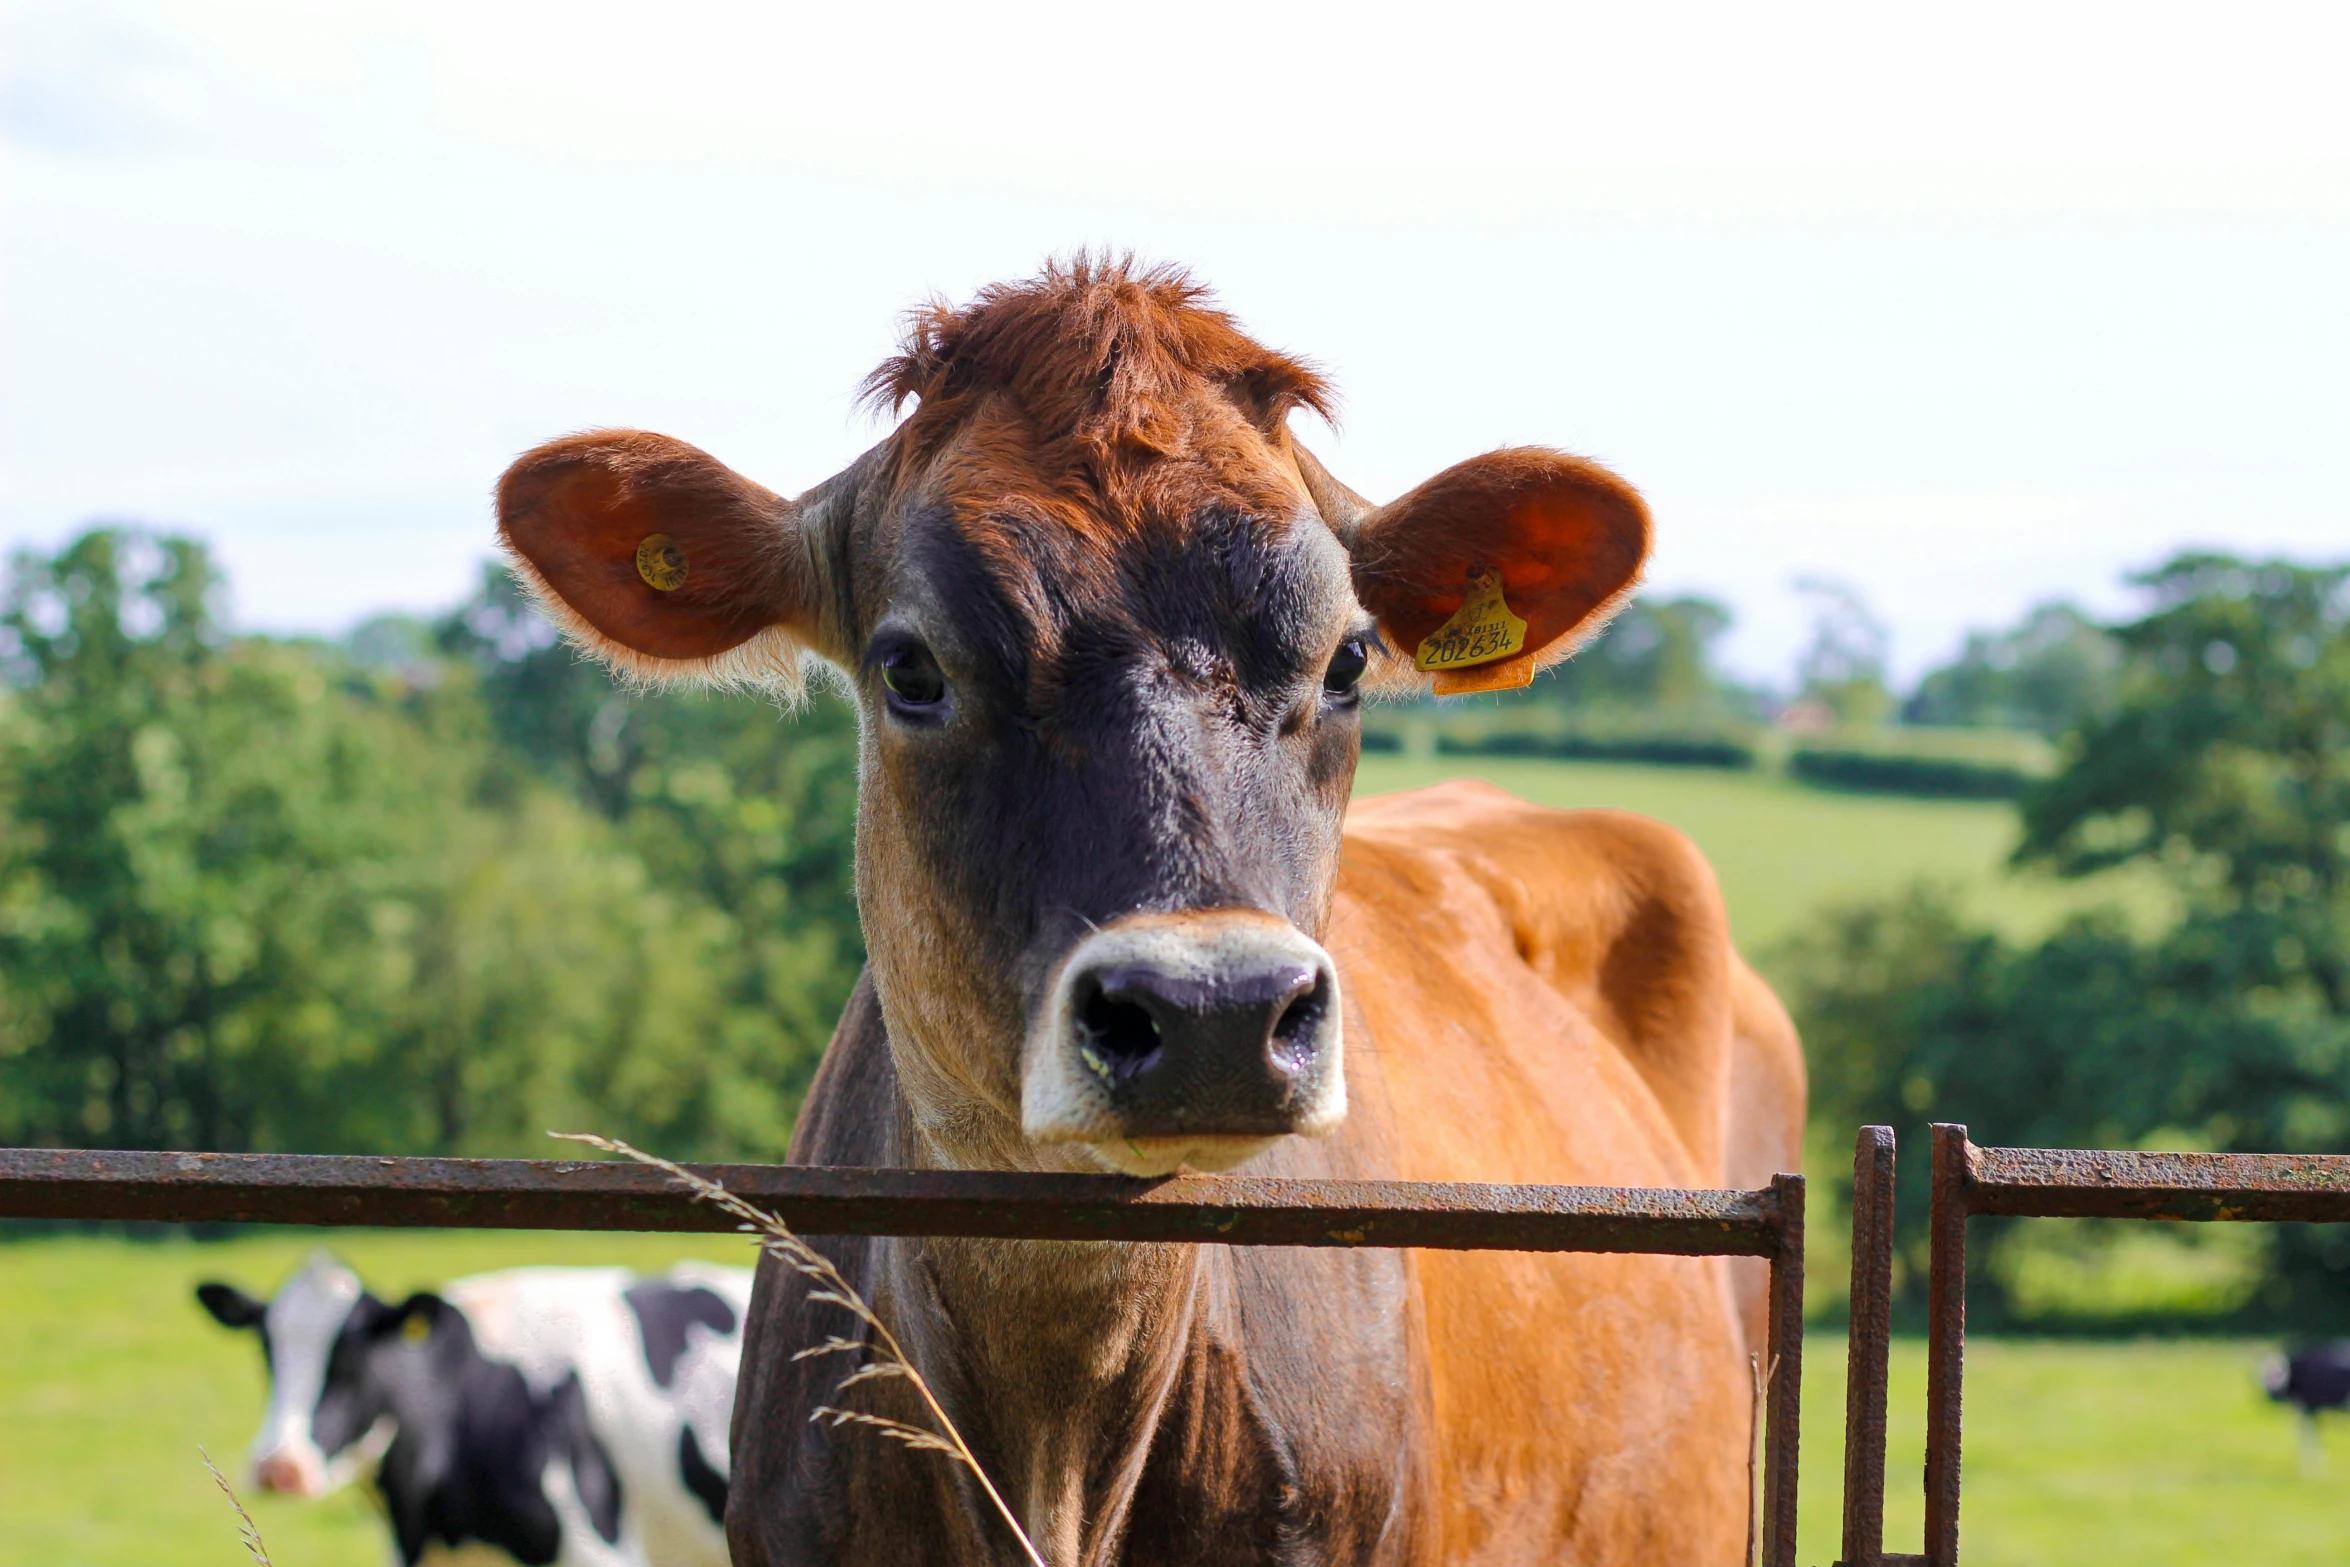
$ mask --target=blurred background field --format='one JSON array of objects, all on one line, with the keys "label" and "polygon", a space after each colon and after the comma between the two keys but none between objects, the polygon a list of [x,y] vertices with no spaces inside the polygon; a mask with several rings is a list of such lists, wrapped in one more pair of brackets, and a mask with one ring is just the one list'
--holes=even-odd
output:
[{"label": "blurred background field", "polygon": [[[262,1231],[215,1243],[59,1236],[20,1239],[0,1252],[0,1475],[0,1567],[138,1567],[240,1563],[233,1520],[196,1456],[199,1442],[233,1478],[259,1421],[265,1382],[253,1337],[220,1329],[191,1300],[193,1284],[218,1277],[257,1291],[273,1287],[314,1245],[332,1248],[387,1297],[483,1269],[528,1264],[627,1264],[652,1271],[686,1257],[739,1264],[748,1248],[725,1237],[643,1237],[525,1232]],[[2324,1427],[2325,1467],[2303,1472],[2291,1415],[2261,1396],[2255,1374],[2266,1344],[2238,1339],[2063,1341],[1978,1339],[1969,1346],[1966,1559],[1993,1567],[2048,1567],[2077,1562],[2327,1564],[2341,1561],[2350,1521],[2350,1420]],[[1807,1342],[1800,1561],[1818,1567],[1834,1559],[1840,1539],[1843,1337],[1820,1331]],[[362,1486],[317,1503],[244,1495],[281,1567],[381,1567],[384,1535]],[[1921,1538],[1923,1344],[1904,1338],[1894,1345],[1887,1540],[1899,1550]]]},{"label": "blurred background field", "polygon": [[2160,879],[2135,869],[2081,881],[2007,868],[2019,836],[2014,809],[2005,802],[1830,793],[1768,772],[1462,755],[1370,755],[1357,773],[1357,794],[1393,792],[1459,777],[1476,777],[1534,803],[1562,808],[1605,807],[1655,816],[1687,833],[1707,855],[1723,887],[1735,937],[1748,954],[1764,962],[1822,906],[1890,896],[1919,881],[1951,889],[1965,915],[2019,939],[2041,936],[2068,913],[2119,903],[2148,926],[2160,926],[2174,900]]}]

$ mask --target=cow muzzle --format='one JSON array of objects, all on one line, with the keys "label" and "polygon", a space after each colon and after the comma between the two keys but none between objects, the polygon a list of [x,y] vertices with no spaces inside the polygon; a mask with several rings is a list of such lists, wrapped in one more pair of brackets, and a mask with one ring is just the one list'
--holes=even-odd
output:
[{"label": "cow muzzle", "polygon": [[1084,1142],[1110,1167],[1128,1174],[1157,1175],[1182,1167],[1228,1170],[1285,1135],[1327,1133],[1346,1115],[1337,969],[1324,949],[1283,920],[1253,910],[1134,916],[1089,935],[1066,958],[1027,1043],[1022,1087],[1024,1131],[1035,1142]]},{"label": "cow muzzle", "polygon": [[314,1449],[307,1451],[290,1445],[280,1447],[259,1456],[253,1462],[253,1482],[259,1490],[306,1498],[322,1497],[329,1490],[324,1459]]}]

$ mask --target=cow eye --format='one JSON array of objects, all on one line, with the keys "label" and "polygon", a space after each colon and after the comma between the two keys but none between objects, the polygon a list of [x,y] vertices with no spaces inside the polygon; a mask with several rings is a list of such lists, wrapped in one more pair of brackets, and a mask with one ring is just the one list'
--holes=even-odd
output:
[{"label": "cow eye", "polygon": [[917,644],[909,644],[891,650],[880,659],[882,682],[889,692],[893,705],[905,709],[929,708],[941,702],[945,695],[945,679],[930,652]]},{"label": "cow eye", "polygon": [[1367,652],[1363,638],[1348,638],[1339,646],[1326,671],[1323,682],[1323,691],[1335,697],[1352,696],[1367,664]]}]

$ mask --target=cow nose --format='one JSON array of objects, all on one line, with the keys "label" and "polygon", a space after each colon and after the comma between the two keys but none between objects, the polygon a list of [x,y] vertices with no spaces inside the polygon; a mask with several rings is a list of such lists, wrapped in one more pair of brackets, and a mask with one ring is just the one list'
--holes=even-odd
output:
[{"label": "cow nose", "polygon": [[1322,948],[1283,919],[1238,910],[1132,917],[1090,934],[1068,957],[1044,1014],[1032,1028],[1022,1087],[1024,1129],[1036,1142],[1085,1141],[1117,1168],[1144,1174],[1178,1167],[1227,1168],[1281,1135],[1328,1131],[1344,1116],[1339,987],[1335,967]]},{"label": "cow nose", "polygon": [[1297,961],[1274,961],[1249,969],[1190,975],[1132,962],[1108,964],[1078,977],[1074,993],[1077,1046],[1087,1068],[1120,1085],[1183,1061],[1214,1062],[1228,1069],[1265,1069],[1277,1077],[1294,1077],[1309,1063],[1315,1046],[1315,1026],[1327,1004],[1327,991],[1314,967]]},{"label": "cow nose", "polygon": [[294,1454],[278,1451],[266,1455],[255,1462],[254,1476],[260,1490],[293,1495],[306,1495],[310,1490],[306,1468]]}]

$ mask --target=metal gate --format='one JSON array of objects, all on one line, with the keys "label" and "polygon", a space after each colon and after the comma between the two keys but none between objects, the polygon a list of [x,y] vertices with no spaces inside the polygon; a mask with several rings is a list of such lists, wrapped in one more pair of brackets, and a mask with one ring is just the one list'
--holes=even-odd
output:
[{"label": "metal gate", "polygon": [[1842,1567],[1956,1566],[1959,1551],[1967,1222],[1973,1216],[2108,1218],[2200,1222],[2350,1222],[2350,1157],[1977,1147],[1962,1124],[1935,1124],[1932,1130],[1927,1419],[1924,1555],[1888,1554],[1881,1549],[1894,1214],[1894,1135],[1887,1126],[1861,1128],[1856,1146]]},{"label": "metal gate", "polygon": [[[1761,1190],[1679,1190],[1180,1177],[1152,1181],[1103,1176],[723,1165],[689,1167],[807,1235],[874,1235],[1762,1257],[1770,1263],[1768,1374],[1763,1442],[1761,1552],[1766,1567],[1794,1567],[1802,1339],[1804,1180],[1783,1174]],[[617,1161],[542,1161],[0,1149],[0,1218],[641,1231],[731,1231],[735,1223],[649,1167]]]}]

